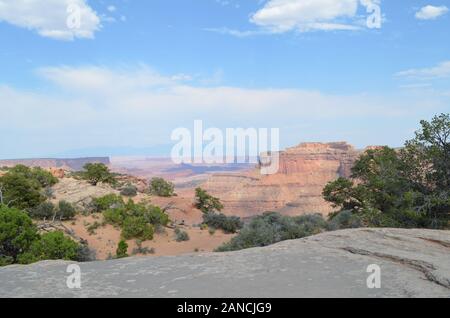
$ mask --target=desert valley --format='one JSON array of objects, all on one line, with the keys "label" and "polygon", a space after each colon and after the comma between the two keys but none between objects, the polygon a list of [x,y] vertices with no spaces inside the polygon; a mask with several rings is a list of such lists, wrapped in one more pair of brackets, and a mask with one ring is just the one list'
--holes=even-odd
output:
[{"label": "desert valley", "polygon": [[[87,181],[70,178],[71,172],[81,170],[86,163],[101,163],[107,165],[113,171],[121,174],[119,179],[122,183],[135,186],[139,193],[132,199],[136,202],[146,202],[159,206],[168,214],[173,225],[162,233],[157,233],[152,241],[143,242],[142,247],[151,250],[154,256],[212,251],[232,238],[235,234],[228,234],[218,230],[212,234],[200,228],[202,221],[202,212],[194,206],[195,188],[200,186],[215,196],[219,197],[224,206],[223,213],[229,216],[238,216],[245,220],[269,211],[279,212],[284,215],[295,216],[306,214],[322,213],[325,217],[334,210],[322,197],[322,190],[327,183],[341,177],[349,177],[352,164],[361,152],[345,142],[333,143],[304,143],[280,153],[280,168],[278,174],[262,176],[257,166],[245,164],[215,166],[201,165],[194,166],[173,164],[170,158],[134,158],[112,157],[69,159],[0,160],[0,166],[9,167],[21,164],[31,167],[41,167],[51,172],[59,181],[52,189],[52,202],[66,201],[72,204],[80,211],[84,211],[94,199],[110,194],[120,195],[120,191],[107,184],[91,185]],[[63,222],[61,227],[78,238],[86,241],[96,254],[96,258],[100,260],[113,257],[120,239],[120,230],[111,225],[106,224],[90,232],[89,227],[97,223],[102,223],[102,216],[80,214],[73,220]],[[166,198],[148,194],[149,180],[153,177],[162,177],[174,183],[177,196]],[[174,230],[176,226],[181,227],[188,233],[190,240],[185,242],[177,242],[174,238]],[[136,241],[128,240],[130,255],[136,248]]]}]

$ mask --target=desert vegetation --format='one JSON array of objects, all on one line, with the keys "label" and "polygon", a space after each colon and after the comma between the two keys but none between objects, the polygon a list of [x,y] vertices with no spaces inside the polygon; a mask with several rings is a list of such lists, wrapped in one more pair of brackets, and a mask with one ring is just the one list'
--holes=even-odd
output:
[{"label": "desert vegetation", "polygon": [[101,182],[113,185],[117,184],[117,181],[114,174],[110,172],[109,168],[105,164],[99,163],[87,163],[83,168],[84,170],[79,173],[78,176],[83,179],[87,181],[94,186]]},{"label": "desert vegetation", "polygon": [[142,203],[135,203],[130,199],[126,204],[121,197],[113,195],[108,195],[94,200],[94,204],[97,212],[102,212],[105,222],[120,228],[122,232],[122,238],[126,240],[133,239],[139,239],[143,241],[152,240],[153,238],[155,227],[160,226],[167,226],[169,222],[169,217],[159,207]]},{"label": "desert vegetation", "polygon": [[189,241],[190,239],[190,238],[187,232],[180,229],[181,228],[176,228],[175,231],[175,240],[178,242]]},{"label": "desert vegetation", "polygon": [[227,233],[235,233],[243,227],[243,223],[239,217],[235,216],[226,216],[225,214],[213,212],[208,212],[203,214],[203,224],[207,226],[208,228],[213,230],[220,229]]},{"label": "desert vegetation", "polygon": [[34,207],[29,210],[29,214],[33,219],[42,220],[69,220],[75,217],[76,213],[76,210],[73,205],[65,201],[59,201],[56,207],[52,202],[46,201]]},{"label": "desert vegetation", "polygon": [[5,174],[0,178],[0,204],[2,204],[20,209],[27,210],[27,211],[37,206],[46,200],[45,189],[50,187],[58,182],[57,178],[53,177],[50,173],[40,168],[30,168],[23,165],[19,165],[7,169]]},{"label": "desert vegetation", "polygon": [[123,196],[130,197],[134,197],[136,196],[138,191],[137,190],[136,186],[131,185],[127,185],[121,189],[120,194]]},{"label": "desert vegetation", "polygon": [[275,212],[267,212],[262,215],[256,217],[240,231],[238,235],[229,242],[219,247],[216,251],[220,252],[238,250],[255,247],[267,246],[281,241],[300,238],[320,233],[327,230],[327,222],[320,214],[294,217],[284,216]]},{"label": "desert vegetation", "polygon": [[207,193],[207,191],[199,187],[195,189],[195,207],[205,213],[220,211],[219,212],[223,209],[224,205],[220,202],[219,198],[217,198]]},{"label": "desert vegetation", "polygon": [[83,261],[86,254],[85,247],[71,239],[65,236],[63,232],[57,231],[41,234],[40,235],[37,227],[27,213],[18,209],[8,207],[3,204],[0,208],[0,266],[18,263],[21,264],[27,264],[42,260],[48,260],[57,259]]},{"label": "desert vegetation", "polygon": [[323,191],[324,198],[341,211],[330,216],[331,220],[338,218],[346,219],[350,226],[423,228],[440,229],[449,227],[450,205],[450,114],[443,114],[433,118],[431,122],[421,121],[421,129],[417,131],[414,139],[407,141],[402,149],[397,150],[386,147],[370,150],[361,156],[352,169],[352,179],[345,179],[341,178],[328,184]]},{"label": "desert vegetation", "polygon": [[161,178],[156,177],[151,179],[150,184],[149,190],[150,194],[157,196],[164,197],[171,197],[175,195],[174,188],[174,184]]},{"label": "desert vegetation", "polygon": [[118,244],[118,246],[116,252],[116,258],[123,258],[128,257],[128,245],[125,240],[121,240]]}]

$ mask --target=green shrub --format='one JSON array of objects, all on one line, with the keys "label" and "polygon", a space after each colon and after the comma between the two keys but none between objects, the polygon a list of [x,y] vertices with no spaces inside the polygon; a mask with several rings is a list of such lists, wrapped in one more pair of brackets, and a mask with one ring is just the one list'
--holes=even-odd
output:
[{"label": "green shrub", "polygon": [[144,217],[136,217],[132,216],[126,218],[123,223],[122,228],[122,237],[127,240],[135,238],[140,239],[144,241],[153,239],[154,229],[152,225],[148,223]]},{"label": "green shrub", "polygon": [[50,187],[58,183],[58,179],[49,172],[39,167],[36,167],[31,169],[31,173],[30,177],[36,180],[40,183],[41,187],[45,188]]},{"label": "green shrub", "polygon": [[188,241],[190,240],[190,238],[187,232],[179,229],[180,228],[176,228],[175,231],[175,238],[177,242]]},{"label": "green shrub", "polygon": [[116,208],[114,209],[109,209],[103,212],[104,219],[106,223],[116,226],[122,226],[122,225],[124,221],[127,217],[128,216],[126,211],[125,208]]},{"label": "green shrub", "polygon": [[11,207],[14,207],[22,210],[25,209],[30,209],[35,207],[45,201],[45,196],[41,194],[41,185],[37,180],[29,178],[23,174],[10,171],[0,178],[0,186],[2,190],[2,195],[3,203]]},{"label": "green shrub", "polygon": [[136,248],[133,249],[132,254],[132,255],[143,254],[141,255],[153,254],[155,253],[155,249],[153,248],[143,247],[142,244],[143,242],[140,240],[136,240]]},{"label": "green shrub", "polygon": [[127,255],[128,249],[128,244],[123,240],[121,240],[118,244],[118,246],[116,252],[116,258],[123,258],[128,257],[128,253]]},{"label": "green shrub", "polygon": [[195,196],[196,200],[195,204],[196,208],[200,209],[203,213],[214,212],[223,210],[223,206],[219,199],[210,195],[204,190],[200,188],[196,188],[195,191]]},{"label": "green shrub", "polygon": [[11,207],[15,207],[19,209],[30,210],[46,200],[44,188],[47,189],[58,182],[58,179],[54,177],[51,173],[40,168],[30,168],[23,165],[16,165],[15,167],[8,169],[6,174],[0,177],[0,186],[2,197],[0,198],[4,202],[0,202],[6,204]]},{"label": "green shrub", "polygon": [[157,196],[164,197],[169,197],[174,196],[174,184],[165,180],[162,178],[156,178],[156,177],[151,179],[150,184],[150,193]]},{"label": "green shrub", "polygon": [[44,195],[46,199],[51,199],[55,198],[54,194],[54,190],[50,187],[45,187],[43,191],[43,195]]},{"label": "green shrub", "polygon": [[130,185],[125,187],[120,191],[120,193],[121,195],[129,197],[133,197],[137,195],[137,188],[134,186]]},{"label": "green shrub", "polygon": [[226,233],[235,233],[242,228],[243,224],[240,218],[235,216],[231,216],[229,217],[221,213],[221,214],[209,212],[203,214],[203,220],[204,224],[208,225],[208,227],[218,229],[222,229]]},{"label": "green shrub", "polygon": [[316,234],[326,230],[327,224],[321,215],[309,215],[294,217],[282,216],[281,214],[273,212],[267,212],[262,215],[256,217],[240,231],[238,235],[229,242],[218,248],[217,251],[229,251],[261,246],[267,246],[281,241],[300,238]]},{"label": "green shrub", "polygon": [[149,206],[145,212],[144,215],[148,222],[156,226],[157,225],[166,226],[169,222],[169,216],[165,213],[158,207],[154,206]]},{"label": "green shrub", "polygon": [[442,114],[434,117],[431,121],[420,121],[421,127],[415,134],[415,138],[406,142],[403,148],[399,150],[385,147],[365,151],[353,165],[351,179],[341,178],[328,184],[323,191],[324,198],[342,211],[351,211],[351,215],[347,212],[342,215],[343,220],[338,220],[334,223],[350,218],[346,223],[355,223],[356,217],[362,226],[381,227],[422,228],[444,229],[449,227],[450,211],[450,114]]},{"label": "green shrub", "polygon": [[62,220],[69,220],[73,218],[76,214],[76,211],[72,204],[71,204],[68,202],[61,200],[63,201],[59,201],[58,206],[57,213],[57,217],[61,219]]},{"label": "green shrub", "polygon": [[33,224],[31,218],[26,213],[14,208],[10,208],[0,205],[0,266],[17,263],[18,258],[23,252],[28,251],[33,242],[39,239],[37,229]]},{"label": "green shrub", "polygon": [[4,206],[0,206],[0,266],[18,263],[27,264],[43,260],[49,260],[58,259],[82,261],[83,257],[82,252],[86,248],[69,238],[64,236],[63,232],[52,232],[44,234],[40,236],[30,217],[25,212]]},{"label": "green shrub", "polygon": [[359,217],[356,215],[354,215],[352,211],[348,210],[343,210],[336,212],[332,213],[327,217],[329,218],[328,225],[328,229],[332,231],[337,230],[351,228],[357,228],[362,227],[361,221]]},{"label": "green shrub", "polygon": [[12,174],[21,175],[30,180],[33,180],[38,182],[41,188],[49,187],[55,185],[59,180],[50,173],[50,172],[43,169],[39,167],[30,168],[26,166],[22,165],[17,165],[9,170],[8,173]]},{"label": "green shrub", "polygon": [[55,215],[56,210],[54,204],[50,202],[44,202],[31,209],[29,214],[32,218],[39,219],[52,219]]},{"label": "green shrub", "polygon": [[125,204],[121,196],[120,196],[113,194],[109,194],[102,197],[96,198],[94,198],[91,204],[92,208],[94,212],[102,212],[106,210],[114,208],[123,207]]},{"label": "green shrub", "polygon": [[167,225],[169,221],[169,217],[158,207],[150,205],[141,204],[137,204],[130,200],[122,207],[109,209],[103,212],[104,219],[106,223],[121,227],[122,231],[122,236],[127,239],[136,238],[144,240],[149,240],[153,239],[155,228],[159,228]]},{"label": "green shrub", "polygon": [[84,243],[79,245],[77,253],[77,257],[75,260],[79,262],[88,262],[95,261],[96,259],[96,254],[95,250],[91,249],[87,244],[88,243]]},{"label": "green shrub", "polygon": [[83,179],[88,181],[91,185],[96,186],[99,182],[111,184],[113,185],[117,183],[114,174],[112,174],[107,166],[101,163],[88,163],[83,167],[84,171],[82,171],[80,175]]},{"label": "green shrub", "polygon": [[64,236],[63,232],[57,231],[43,234],[39,240],[34,241],[29,250],[19,257],[19,263],[24,264],[28,264],[43,260],[78,260],[80,245],[71,239]]}]

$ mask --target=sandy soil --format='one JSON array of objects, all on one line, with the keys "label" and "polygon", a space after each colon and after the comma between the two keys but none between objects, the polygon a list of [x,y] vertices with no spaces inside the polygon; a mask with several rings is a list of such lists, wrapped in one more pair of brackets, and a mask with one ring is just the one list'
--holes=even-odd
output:
[{"label": "sandy soil", "polygon": [[[142,243],[143,248],[153,249],[154,253],[147,255],[158,256],[177,255],[196,252],[209,252],[231,239],[234,235],[230,234],[226,234],[221,231],[217,231],[212,235],[206,230],[201,230],[200,228],[191,226],[183,226],[179,228],[189,233],[190,241],[178,242],[175,239],[174,229],[170,228],[165,228],[165,233],[155,233],[153,241],[147,241]],[[93,234],[88,231],[88,226],[96,222],[101,224],[103,220],[103,216],[99,214],[88,216],[78,216],[75,220],[65,222],[64,225],[73,231],[77,236],[87,240],[89,247],[95,250],[97,259],[104,260],[111,256],[115,255],[118,243],[120,240],[120,229],[114,227],[110,225],[101,226],[95,230]],[[132,255],[134,250],[137,246],[135,240],[126,241],[129,245],[128,254]]]},{"label": "sandy soil", "polygon": [[[153,241],[142,243],[142,247],[154,250],[153,256],[169,255],[176,255],[197,252],[211,251],[231,239],[233,235],[225,234],[221,231],[217,231],[212,235],[206,230],[202,230],[197,226],[202,223],[202,212],[194,207],[194,188],[188,189],[176,189],[177,196],[166,198],[140,193],[132,199],[137,203],[141,202],[158,206],[165,210],[171,221],[171,227],[165,229],[164,233],[155,233]],[[103,225],[103,215],[99,213],[93,215],[85,216],[78,214],[74,220],[65,222],[65,226],[73,231],[76,236],[87,241],[90,248],[95,249],[97,259],[103,260],[115,255],[120,238],[121,230],[110,225]],[[92,186],[86,182],[64,177],[54,188],[54,202],[65,200],[79,206],[85,206],[92,197],[99,197],[109,193],[119,193],[107,185]],[[188,233],[190,240],[185,242],[176,242],[173,227],[179,227]],[[136,245],[135,239],[127,242],[129,246],[128,254],[132,255]],[[100,225],[93,232],[89,233],[88,227],[96,222]],[[123,197],[125,201],[129,198]]]}]

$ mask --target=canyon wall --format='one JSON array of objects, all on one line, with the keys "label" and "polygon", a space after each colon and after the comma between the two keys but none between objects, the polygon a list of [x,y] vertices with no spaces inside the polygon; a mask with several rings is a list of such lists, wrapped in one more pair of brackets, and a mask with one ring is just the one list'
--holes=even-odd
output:
[{"label": "canyon wall", "polygon": [[349,177],[351,173],[351,168],[361,152],[345,142],[337,142],[333,143],[304,143],[280,153],[280,161],[278,173],[265,176],[260,174],[259,168],[247,173],[238,173],[216,174],[209,178],[202,186],[212,194],[220,198],[225,205],[224,214],[237,215],[243,217],[250,217],[268,211],[277,211],[287,215],[298,215],[310,213],[320,213],[326,215],[333,211],[332,206],[322,199],[322,190],[327,183],[341,177]]},{"label": "canyon wall", "polygon": [[87,158],[60,159],[43,158],[37,159],[22,159],[4,160],[0,160],[0,167],[6,166],[11,167],[20,164],[31,167],[52,168],[62,168],[62,169],[75,171],[82,170],[83,166],[88,163],[102,163],[106,165],[110,165],[110,161],[109,157],[91,157]]}]

